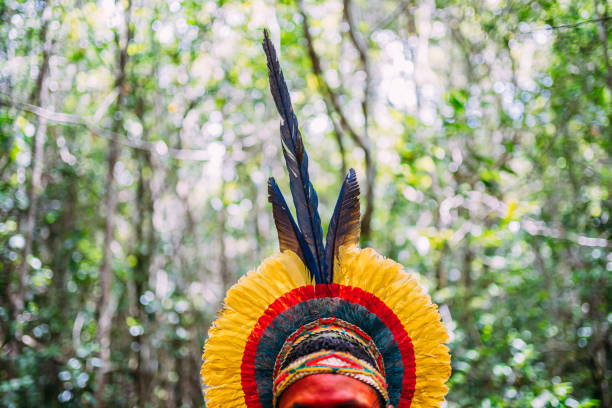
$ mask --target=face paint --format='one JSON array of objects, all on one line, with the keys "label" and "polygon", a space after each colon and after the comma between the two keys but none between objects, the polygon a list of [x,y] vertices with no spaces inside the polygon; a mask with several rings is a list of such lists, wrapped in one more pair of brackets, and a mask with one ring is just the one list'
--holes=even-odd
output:
[{"label": "face paint", "polygon": [[381,399],[375,389],[360,381],[345,375],[331,374],[327,373],[310,375],[297,381],[288,388],[281,396],[279,404],[279,408],[382,408]]}]

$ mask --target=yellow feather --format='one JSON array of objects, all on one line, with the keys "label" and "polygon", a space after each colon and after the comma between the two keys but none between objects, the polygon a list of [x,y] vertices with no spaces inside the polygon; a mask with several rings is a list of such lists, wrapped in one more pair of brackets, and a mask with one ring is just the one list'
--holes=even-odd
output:
[{"label": "yellow feather", "polygon": [[358,287],[376,296],[395,312],[412,340],[415,354],[416,376],[415,394],[411,406],[415,408],[425,408],[440,407],[448,390],[446,384],[451,372],[449,349],[444,343],[448,343],[448,335],[437,309],[428,295],[424,293],[414,277],[405,272],[401,265],[391,260],[384,258],[370,248],[360,250],[355,247],[341,247],[334,275],[334,282],[339,284]]},{"label": "yellow feather", "polygon": [[289,250],[264,260],[257,270],[248,272],[228,292],[218,318],[210,327],[204,349],[201,373],[205,387],[205,395],[208,407],[238,408],[246,406],[241,383],[241,366],[244,349],[249,336],[258,320],[272,302],[286,293],[298,287],[313,284],[303,264],[297,255]]}]

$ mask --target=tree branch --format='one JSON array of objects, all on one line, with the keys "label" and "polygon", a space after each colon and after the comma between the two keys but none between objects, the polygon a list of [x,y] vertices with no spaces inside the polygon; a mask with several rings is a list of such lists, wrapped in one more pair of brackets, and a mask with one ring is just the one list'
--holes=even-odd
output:
[{"label": "tree branch", "polygon": [[140,140],[131,140],[125,135],[109,129],[102,128],[95,124],[95,121],[81,118],[80,116],[48,110],[42,107],[12,99],[6,94],[0,91],[0,95],[7,97],[9,99],[4,99],[0,98],[0,106],[13,107],[17,109],[29,112],[50,122],[62,125],[71,125],[82,126],[96,136],[109,140],[116,138],[117,143],[129,148],[147,151],[157,156],[168,156],[178,160],[203,161],[208,161],[208,155],[207,150],[203,149],[181,149],[168,147],[164,141],[160,141],[152,142]]},{"label": "tree branch", "polygon": [[398,17],[406,12],[411,5],[413,5],[413,0],[405,0],[399,4],[395,10],[389,15],[374,25],[373,31],[375,31],[388,28]]},{"label": "tree branch", "polygon": [[340,179],[343,179],[347,172],[346,154],[342,137],[342,131],[339,125],[332,115],[332,111],[329,109],[329,105],[326,103],[326,109],[332,123],[335,137],[341,157],[341,164]]},{"label": "tree branch", "polygon": [[[313,71],[324,94],[324,101],[329,112],[334,111],[338,118],[341,127],[351,138],[356,145],[363,150],[366,170],[366,190],[365,211],[362,219],[361,232],[363,239],[367,242],[369,238],[371,230],[371,219],[374,205],[373,198],[374,182],[376,171],[375,166],[367,136],[367,115],[365,118],[365,128],[364,135],[358,134],[349,122],[340,102],[338,94],[333,91],[323,76],[320,59],[314,48],[314,42],[310,30],[309,20],[304,7],[303,0],[298,0],[299,11],[303,20],[304,35],[306,39],[309,56],[313,67]],[[368,108],[366,101],[365,107],[362,102],[362,110]],[[369,84],[366,88],[365,97],[369,91]]]},{"label": "tree branch", "polygon": [[575,28],[585,24],[592,23],[603,23],[608,21],[612,19],[612,16],[605,16],[593,19],[586,20],[575,23],[569,24],[562,24],[555,26],[550,26],[523,33],[521,35],[529,35],[535,33],[539,31],[550,31],[563,29],[570,28]]},{"label": "tree branch", "polygon": [[364,119],[364,126],[362,139],[366,153],[365,157],[366,161],[366,178],[367,182],[366,199],[366,208],[361,223],[361,231],[364,241],[368,242],[371,231],[371,221],[373,213],[373,193],[376,174],[375,164],[371,154],[371,148],[368,134],[369,116],[369,103],[371,91],[371,71],[368,53],[368,48],[366,43],[357,31],[354,17],[352,0],[344,0],[344,18],[348,25],[349,29],[349,35],[354,46],[357,50],[365,73],[364,90],[364,94],[362,102],[362,112]]}]

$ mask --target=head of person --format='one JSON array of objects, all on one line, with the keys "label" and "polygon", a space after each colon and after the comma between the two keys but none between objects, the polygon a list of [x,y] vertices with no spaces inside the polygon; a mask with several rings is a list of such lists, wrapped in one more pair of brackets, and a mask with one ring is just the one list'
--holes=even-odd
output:
[{"label": "head of person", "polygon": [[301,327],[286,340],[277,358],[274,374],[274,403],[277,408],[381,408],[390,407],[382,357],[371,338],[355,326],[339,319],[321,319]]},{"label": "head of person", "polygon": [[369,385],[360,381],[347,376],[336,374],[313,374],[297,381],[286,389],[281,397],[278,404],[278,408],[384,408],[385,405],[377,391]]}]

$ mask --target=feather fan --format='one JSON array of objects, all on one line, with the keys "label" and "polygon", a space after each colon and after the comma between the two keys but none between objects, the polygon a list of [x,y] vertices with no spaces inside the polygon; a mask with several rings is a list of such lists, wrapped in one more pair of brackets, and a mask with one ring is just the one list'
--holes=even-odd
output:
[{"label": "feather fan", "polygon": [[308,157],[306,153],[298,126],[298,122],[293,110],[288,90],[273,46],[270,40],[268,31],[264,30],[263,48],[266,54],[269,74],[270,89],[278,111],[282,119],[280,127],[283,151],[290,179],[290,186],[296,211],[297,219],[300,230],[313,255],[315,262],[311,267],[315,269],[311,271],[315,276],[320,275],[325,269],[325,253],[323,241],[323,233],[318,212],[318,197],[310,181],[308,171]]}]

